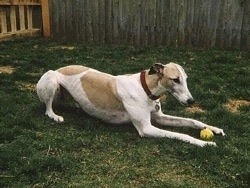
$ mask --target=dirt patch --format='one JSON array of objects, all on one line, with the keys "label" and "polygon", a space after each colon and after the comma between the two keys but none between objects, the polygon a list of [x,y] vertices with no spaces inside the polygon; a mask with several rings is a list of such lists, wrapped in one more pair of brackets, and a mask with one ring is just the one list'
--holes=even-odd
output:
[{"label": "dirt patch", "polygon": [[21,89],[22,90],[35,91],[36,89],[36,84],[29,83],[23,82],[16,82],[16,84],[18,84]]},{"label": "dirt patch", "polygon": [[12,74],[15,70],[16,69],[10,66],[0,66],[0,74]]},{"label": "dirt patch", "polygon": [[186,112],[191,113],[205,113],[205,110],[204,110],[198,106],[193,106],[191,107],[186,107],[185,110]]},{"label": "dirt patch", "polygon": [[227,102],[224,106],[230,111],[234,113],[240,112],[239,111],[238,109],[242,106],[248,106],[250,105],[250,101],[244,100],[239,100],[235,99],[233,100],[229,100],[228,103]]}]

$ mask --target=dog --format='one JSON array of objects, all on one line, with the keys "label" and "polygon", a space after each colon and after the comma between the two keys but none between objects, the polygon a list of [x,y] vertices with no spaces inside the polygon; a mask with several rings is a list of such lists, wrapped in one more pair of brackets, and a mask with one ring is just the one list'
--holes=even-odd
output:
[{"label": "dog", "polygon": [[155,63],[147,70],[135,74],[114,76],[88,67],[77,65],[72,65],[60,68],[54,71],[50,70],[43,75],[38,82],[36,88],[39,99],[46,104],[46,110],[45,114],[50,118],[57,122],[63,122],[64,118],[58,115],[53,111],[52,104],[61,98],[62,93],[66,90],[73,98],[78,105],[87,113],[108,123],[119,124],[131,122],[137,130],[141,137],[163,137],[175,139],[187,142],[191,144],[197,145],[202,147],[208,145],[216,146],[216,142],[200,140],[183,133],[172,132],[152,126],[151,121],[164,126],[191,127],[198,129],[208,128],[217,134],[225,135],[223,129],[208,125],[194,119],[177,117],[164,114],[161,109],[160,97],[164,92],[168,91],[183,105],[191,105],[195,102],[187,86],[187,76],[184,70],[180,65],[171,62],[165,65],[160,63]]}]

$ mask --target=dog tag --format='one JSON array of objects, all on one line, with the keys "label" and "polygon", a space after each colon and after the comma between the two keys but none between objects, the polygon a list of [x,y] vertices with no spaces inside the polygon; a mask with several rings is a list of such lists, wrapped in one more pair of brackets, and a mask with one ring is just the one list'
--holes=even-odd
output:
[{"label": "dog tag", "polygon": [[157,113],[160,109],[160,107],[159,102],[156,102],[155,109]]}]

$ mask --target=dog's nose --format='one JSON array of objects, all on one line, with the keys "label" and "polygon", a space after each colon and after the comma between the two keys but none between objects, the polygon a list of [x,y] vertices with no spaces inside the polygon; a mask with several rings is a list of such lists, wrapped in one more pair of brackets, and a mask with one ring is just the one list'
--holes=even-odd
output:
[{"label": "dog's nose", "polygon": [[195,103],[195,100],[192,98],[191,98],[187,100],[187,102],[190,106],[191,105]]}]

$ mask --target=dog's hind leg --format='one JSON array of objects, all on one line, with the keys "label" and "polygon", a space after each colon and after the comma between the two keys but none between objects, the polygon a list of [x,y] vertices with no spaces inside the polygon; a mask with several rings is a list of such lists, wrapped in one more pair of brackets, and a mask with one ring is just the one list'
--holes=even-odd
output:
[{"label": "dog's hind leg", "polygon": [[57,97],[58,93],[60,93],[60,88],[59,79],[57,73],[58,72],[52,71],[50,70],[44,74],[38,82],[37,85],[36,90],[37,88],[37,94],[40,100],[46,104],[46,110],[45,114],[49,116],[52,119],[57,122],[63,122],[64,120],[62,116],[59,116],[54,113],[52,105],[53,101],[55,101]]}]

